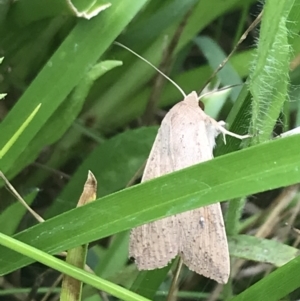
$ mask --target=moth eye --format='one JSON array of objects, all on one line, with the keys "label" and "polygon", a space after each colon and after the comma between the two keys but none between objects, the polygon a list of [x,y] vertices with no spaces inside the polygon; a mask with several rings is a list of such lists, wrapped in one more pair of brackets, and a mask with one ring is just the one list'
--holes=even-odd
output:
[{"label": "moth eye", "polygon": [[204,111],[205,110],[205,106],[203,102],[200,100],[198,105],[199,105],[200,108]]}]

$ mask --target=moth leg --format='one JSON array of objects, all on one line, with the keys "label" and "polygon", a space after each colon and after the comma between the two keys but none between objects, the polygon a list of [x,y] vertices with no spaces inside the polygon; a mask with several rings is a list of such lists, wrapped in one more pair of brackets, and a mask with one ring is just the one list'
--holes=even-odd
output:
[{"label": "moth leg", "polygon": [[217,121],[219,131],[222,133],[224,142],[226,145],[226,135],[228,135],[236,138],[241,140],[252,137],[252,136],[248,134],[244,135],[240,135],[227,130],[225,127],[226,123],[223,121],[219,121],[218,123]]}]

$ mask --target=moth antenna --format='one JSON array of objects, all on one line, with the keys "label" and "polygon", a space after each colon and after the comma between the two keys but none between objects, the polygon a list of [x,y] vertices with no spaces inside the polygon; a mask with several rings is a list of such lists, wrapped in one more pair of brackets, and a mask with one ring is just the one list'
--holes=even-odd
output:
[{"label": "moth antenna", "polygon": [[174,81],[166,75],[160,70],[155,66],[144,58],[135,52],[131,49],[124,45],[118,42],[115,42],[113,43],[127,50],[145,62],[152,67],[164,77],[176,87],[180,92],[183,96],[185,98],[186,98],[186,94],[185,93],[175,81]]},{"label": "moth antenna", "polygon": [[201,98],[205,97],[206,96],[211,95],[211,94],[223,91],[233,87],[239,86],[242,84],[234,84],[236,85],[225,86],[220,89],[207,92],[203,94],[200,94],[198,97],[198,101],[202,99]]},{"label": "moth antenna", "polygon": [[262,17],[263,11],[263,9],[260,14],[257,17],[250,25],[243,34],[239,40],[230,53],[223,61],[215,70],[205,83],[200,91],[202,91],[206,86],[215,76],[220,70],[222,70],[225,65],[236,51],[239,46],[247,37],[250,31],[251,32],[260,22]]}]

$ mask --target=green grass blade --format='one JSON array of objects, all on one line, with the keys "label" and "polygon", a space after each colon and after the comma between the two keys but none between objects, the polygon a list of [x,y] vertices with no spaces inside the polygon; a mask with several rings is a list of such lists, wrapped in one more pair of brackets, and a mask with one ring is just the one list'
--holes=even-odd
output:
[{"label": "green grass blade", "polygon": [[[16,231],[19,224],[22,218],[28,210],[19,202],[17,201],[8,207],[2,212],[1,211],[0,220],[0,228],[2,233],[8,235],[12,235],[17,232]],[[31,204],[34,200],[37,195],[39,190],[35,189],[30,193],[26,196],[24,198],[25,202],[30,206]],[[14,217],[12,220],[12,216]]]},{"label": "green grass blade", "polygon": [[[298,256],[299,251],[295,248],[284,244],[274,240],[263,239],[248,235],[237,235],[233,237],[229,237],[229,247],[231,256],[244,259],[253,261],[270,263],[278,267],[282,266],[291,260]],[[248,247],[251,246],[251,248]]]},{"label": "green grass blade", "polygon": [[2,148],[0,151],[0,159],[2,159],[12,147],[17,140],[24,131],[28,126],[35,116],[39,110],[41,106],[41,104],[38,104],[37,106],[32,112],[26,120],[22,123],[20,127],[12,136]]},{"label": "green grass blade", "polygon": [[[217,158],[171,174],[149,181],[99,199],[91,204],[69,211],[46,221],[42,224],[37,225],[16,235],[16,238],[47,252],[54,253],[82,244],[92,241],[135,227],[144,223],[217,202],[239,197],[300,182],[300,153],[298,147],[300,140],[300,135],[283,138]],[[30,263],[31,261],[13,252],[0,248],[1,255],[0,274],[4,274]]]},{"label": "green grass blade", "polygon": [[257,49],[257,56],[253,63],[253,69],[250,75],[249,85],[249,89],[253,97],[252,108],[252,132],[257,135],[253,139],[253,143],[263,142],[270,139],[274,126],[283,106],[284,102],[287,101],[289,76],[288,75],[291,56],[291,47],[289,44],[289,37],[292,33],[288,29],[288,16],[290,11],[294,4],[294,0],[289,0],[285,1],[280,1],[274,6],[272,2],[267,1],[264,7],[264,12],[261,23],[260,36]]},{"label": "green grass blade", "polygon": [[29,164],[40,154],[45,145],[53,144],[67,131],[76,119],[82,108],[86,99],[90,89],[96,79],[112,69],[121,65],[121,61],[102,61],[91,68],[84,76],[71,94],[57,109],[45,124],[42,126],[37,134],[29,144],[27,148],[23,151],[21,156],[15,161],[15,165],[19,168],[14,170],[16,172]]},{"label": "green grass blade", "polygon": [[112,6],[103,12],[98,16],[90,20],[80,20],[55,53],[50,59],[38,75],[0,125],[1,136],[0,143],[2,149],[4,145],[17,130],[20,126],[24,115],[31,113],[38,103],[42,103],[38,118],[33,120],[10,149],[10,155],[2,158],[6,159],[1,161],[1,169],[5,174],[9,169],[20,170],[14,164],[17,159],[42,127],[62,103],[70,92],[79,82],[84,74],[99,58],[129,22],[138,12],[146,2],[146,0],[136,2],[111,0]]},{"label": "green grass blade", "polygon": [[20,253],[44,264],[60,272],[68,275],[76,279],[92,286],[100,290],[102,290],[122,300],[131,301],[149,301],[149,300],[112,283],[96,276],[83,270],[69,264],[63,261],[45,253],[24,243],[19,241],[4,234],[0,233],[0,244],[9,248],[16,250]]},{"label": "green grass blade", "polygon": [[99,262],[98,266],[95,269],[95,273],[100,276],[104,278],[110,277],[120,271],[121,269],[126,263],[128,259],[129,234],[129,231],[124,231],[126,232],[119,233],[113,237],[112,242],[104,255]]},{"label": "green grass blade", "polygon": [[111,1],[100,1],[103,2],[90,0],[72,1],[68,0],[64,1],[56,0],[50,0],[42,2],[38,0],[25,0],[23,1],[14,3],[10,12],[10,16],[14,21],[23,26],[41,19],[55,17],[62,14],[71,16],[84,17],[86,18],[96,16],[100,12],[110,6],[106,4]]},{"label": "green grass blade", "polygon": [[74,174],[71,181],[68,183],[63,191],[59,196],[57,200],[60,204],[58,207],[56,203],[49,207],[46,216],[50,217],[71,209],[75,207],[75,201],[80,195],[81,191],[78,184],[84,181],[87,171],[91,170],[99,182],[98,197],[104,196],[117,191],[125,187],[141,166],[145,163],[150,151],[157,132],[157,127],[145,127],[139,129],[127,131],[118,135],[106,141],[97,147],[92,152]]},{"label": "green grass blade", "polygon": [[273,301],[277,301],[296,289],[300,286],[300,278],[298,277],[299,273],[300,265],[300,256],[283,266],[253,285],[251,287],[230,300],[231,301],[251,301],[256,300]]},{"label": "green grass blade", "polygon": [[157,269],[152,271],[141,271],[135,281],[131,287],[131,290],[147,298],[152,299],[155,294],[163,281],[165,279],[168,272],[170,268],[170,266],[168,266],[161,269]]},{"label": "green grass blade", "polygon": [[[210,38],[205,36],[203,37],[198,37],[194,39],[195,43],[201,50],[205,56],[209,63],[212,69],[212,72],[218,68],[221,63],[225,60],[227,56],[217,44]],[[220,70],[216,76],[220,81],[224,85],[234,85],[238,84],[242,85],[242,81],[240,77],[231,65],[232,64],[228,63]],[[231,98],[234,102],[236,100],[243,86],[234,87],[231,92]]]}]

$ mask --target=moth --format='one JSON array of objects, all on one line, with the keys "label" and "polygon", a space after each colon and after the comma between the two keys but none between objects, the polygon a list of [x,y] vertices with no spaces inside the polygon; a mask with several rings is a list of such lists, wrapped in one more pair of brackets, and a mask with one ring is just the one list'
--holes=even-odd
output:
[{"label": "moth", "polygon": [[[151,270],[164,267],[174,258],[179,255],[190,270],[223,284],[227,282],[230,274],[230,261],[227,240],[220,203],[210,205],[161,219],[138,227],[131,230],[129,249],[129,256],[134,258],[139,270]],[[224,121],[218,122],[209,116],[200,108],[197,93],[193,92],[186,96],[182,89],[175,82],[168,78],[181,92],[184,96],[183,100],[175,105],[165,116],[159,129],[150,153],[142,178],[142,182],[206,161],[213,159],[213,150],[216,138],[219,134],[232,136],[242,140],[250,135],[239,135],[226,130]],[[143,60],[145,60],[130,49],[118,44],[132,52]],[[157,68],[150,63],[146,61],[159,72]]]}]

